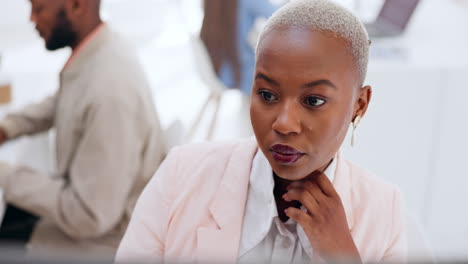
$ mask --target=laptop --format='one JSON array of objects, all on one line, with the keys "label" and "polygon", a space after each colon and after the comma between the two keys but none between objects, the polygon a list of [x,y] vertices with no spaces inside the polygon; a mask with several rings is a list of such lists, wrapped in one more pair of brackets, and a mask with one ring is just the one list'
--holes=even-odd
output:
[{"label": "laptop", "polygon": [[385,0],[384,4],[377,18],[373,23],[365,24],[367,30],[370,37],[390,37],[399,35],[404,32],[420,0]]}]

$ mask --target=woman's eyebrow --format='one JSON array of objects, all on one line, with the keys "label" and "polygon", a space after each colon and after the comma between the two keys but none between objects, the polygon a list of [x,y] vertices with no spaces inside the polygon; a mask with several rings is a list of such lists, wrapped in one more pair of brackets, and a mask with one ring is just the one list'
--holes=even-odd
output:
[{"label": "woman's eyebrow", "polygon": [[260,73],[255,76],[255,80],[262,79],[275,86],[279,86],[279,82],[278,82],[267,76],[264,74]]},{"label": "woman's eyebrow", "polygon": [[321,85],[325,85],[333,88],[336,89],[336,87],[331,81],[326,79],[321,79],[323,80],[318,80],[308,83],[302,86],[305,88],[310,88]]}]

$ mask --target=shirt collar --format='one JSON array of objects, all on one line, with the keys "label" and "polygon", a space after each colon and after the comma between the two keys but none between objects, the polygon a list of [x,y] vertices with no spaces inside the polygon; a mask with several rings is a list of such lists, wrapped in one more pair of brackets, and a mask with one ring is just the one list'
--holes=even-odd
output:
[{"label": "shirt collar", "polygon": [[98,26],[85,37],[77,46],[72,52],[71,56],[69,58],[65,64],[62,70],[62,71],[66,69],[73,61],[84,47],[95,38],[105,25],[104,21],[103,23],[102,21]]},{"label": "shirt collar", "polygon": [[[244,220],[240,249],[240,255],[242,255],[260,243],[266,236],[270,230],[275,218],[278,217],[276,204],[273,192],[274,186],[274,180],[272,176],[273,171],[267,159],[261,150],[258,150],[253,160],[249,184],[248,198]],[[312,258],[312,249],[309,241],[304,231],[300,225],[296,225],[296,231],[303,248],[310,258]],[[324,172],[331,182],[335,179],[335,175],[337,163],[337,154]],[[305,208],[300,209],[305,210]]]}]

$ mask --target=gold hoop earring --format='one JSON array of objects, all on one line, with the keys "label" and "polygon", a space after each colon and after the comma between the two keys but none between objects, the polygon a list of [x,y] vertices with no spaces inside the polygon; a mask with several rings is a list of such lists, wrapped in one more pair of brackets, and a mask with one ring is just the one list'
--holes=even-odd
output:
[{"label": "gold hoop earring", "polygon": [[351,147],[354,147],[355,143],[355,131],[361,120],[361,116],[359,115],[357,115],[354,119],[352,123],[353,127],[351,141]]}]

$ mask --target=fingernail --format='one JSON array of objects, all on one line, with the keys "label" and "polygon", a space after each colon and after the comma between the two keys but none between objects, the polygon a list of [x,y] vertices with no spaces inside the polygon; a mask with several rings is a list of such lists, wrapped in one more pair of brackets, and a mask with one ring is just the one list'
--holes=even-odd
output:
[{"label": "fingernail", "polygon": [[286,195],[285,193],[282,197],[283,200],[290,202],[290,201],[286,196]]}]

